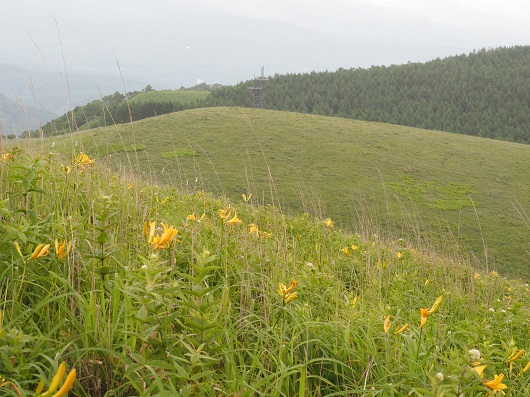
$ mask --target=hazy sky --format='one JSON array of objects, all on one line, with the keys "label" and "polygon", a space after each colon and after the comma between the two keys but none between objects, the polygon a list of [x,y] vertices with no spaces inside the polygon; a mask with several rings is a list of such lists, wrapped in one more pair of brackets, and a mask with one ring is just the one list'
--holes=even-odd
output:
[{"label": "hazy sky", "polygon": [[[242,75],[240,70],[259,70],[258,65],[266,64],[270,73],[299,72],[322,68],[355,67],[426,60],[469,52],[478,48],[530,44],[530,2],[526,0],[139,0],[17,0],[3,2],[0,14],[0,62],[20,66],[56,65],[61,68],[64,60],[71,71],[106,74],[116,69],[116,60],[120,61],[129,76],[154,82],[181,81],[184,86],[197,79],[230,83],[250,77]],[[296,54],[284,41],[279,32],[292,37],[312,36],[312,42],[318,42],[320,33],[323,42],[347,40],[341,45],[359,55],[353,58],[335,57],[337,47],[329,46],[329,51],[311,55],[312,45],[297,39],[301,47]],[[259,51],[265,56],[252,64],[236,56],[235,49],[251,58]],[[248,47],[254,33],[258,36],[255,49],[234,47]],[[253,33],[251,20],[265,20],[269,24],[255,23],[259,28]],[[209,53],[217,71],[205,59]],[[285,44],[285,49],[274,52],[274,48]],[[326,44],[314,48],[326,50]],[[265,42],[268,34],[272,43]],[[329,59],[328,63],[321,62],[322,58]]]}]

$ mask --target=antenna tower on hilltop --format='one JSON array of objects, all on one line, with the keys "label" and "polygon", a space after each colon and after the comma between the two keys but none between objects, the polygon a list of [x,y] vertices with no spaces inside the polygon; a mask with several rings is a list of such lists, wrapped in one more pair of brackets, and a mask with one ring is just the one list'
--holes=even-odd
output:
[{"label": "antenna tower on hilltop", "polygon": [[264,66],[261,69],[261,77],[254,77],[254,86],[249,88],[253,93],[253,108],[264,108],[264,82],[269,80],[265,78],[264,71]]}]

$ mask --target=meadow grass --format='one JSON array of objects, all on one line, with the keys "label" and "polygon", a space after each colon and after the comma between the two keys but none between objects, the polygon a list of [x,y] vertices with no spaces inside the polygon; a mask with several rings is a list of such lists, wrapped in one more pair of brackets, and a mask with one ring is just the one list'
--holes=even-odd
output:
[{"label": "meadow grass", "polygon": [[78,372],[71,394],[82,396],[480,396],[504,386],[508,396],[529,396],[528,343],[530,297],[528,285],[423,251],[401,239],[393,241],[365,231],[367,236],[340,231],[330,219],[313,219],[307,215],[286,216],[279,207],[253,205],[254,197],[247,194],[237,199],[220,198],[189,186],[187,190],[142,181],[132,174],[111,172],[104,163],[77,152],[73,156],[4,146],[0,163],[0,390],[1,395],[32,396],[40,379],[46,391],[63,361]]},{"label": "meadow grass", "polygon": [[[341,228],[367,236],[374,233],[395,239],[402,237],[419,247],[432,248],[442,254],[463,256],[478,268],[487,271],[494,269],[508,276],[530,277],[530,231],[520,211],[530,208],[530,186],[528,182],[530,146],[385,124],[256,109],[212,108],[191,110],[144,120],[132,124],[97,129],[69,136],[49,138],[37,144],[45,151],[53,150],[68,154],[76,150],[83,150],[117,171],[122,166],[147,179],[170,184],[181,189],[198,188],[236,200],[243,193],[253,193],[253,203],[270,204],[294,214],[307,213],[314,217],[332,217]],[[108,154],[105,147],[143,145],[144,151]],[[172,153],[186,153],[194,155],[180,156]]]}]

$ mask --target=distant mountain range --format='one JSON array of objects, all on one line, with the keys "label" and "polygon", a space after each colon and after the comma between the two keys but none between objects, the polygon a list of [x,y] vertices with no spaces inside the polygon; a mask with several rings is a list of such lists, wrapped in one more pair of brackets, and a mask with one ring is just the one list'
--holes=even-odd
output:
[{"label": "distant mountain range", "polygon": [[25,105],[21,100],[15,101],[0,93],[0,130],[4,136],[13,134],[17,135],[19,133],[26,130],[32,130],[38,128],[43,122],[57,117],[57,114],[41,109]]},{"label": "distant mountain range", "polygon": [[[16,134],[29,129],[33,130],[73,108],[117,91],[123,92],[123,84],[119,75],[97,75],[91,74],[55,72],[23,68],[5,64],[0,64],[0,121],[3,135]],[[143,87],[148,83],[124,78],[126,88],[131,90]]]}]

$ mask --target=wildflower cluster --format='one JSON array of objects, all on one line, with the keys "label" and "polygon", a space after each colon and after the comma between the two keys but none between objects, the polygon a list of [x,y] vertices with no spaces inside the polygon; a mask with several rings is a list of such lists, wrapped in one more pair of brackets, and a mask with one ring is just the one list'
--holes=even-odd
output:
[{"label": "wildflower cluster", "polygon": [[297,298],[297,292],[293,292],[293,291],[296,287],[298,283],[298,281],[297,280],[293,280],[290,286],[291,287],[285,287],[287,286],[280,282],[279,286],[278,293],[282,299],[283,306],[284,305],[285,305]]},{"label": "wildflower cluster", "polygon": [[241,224],[243,222],[237,217],[237,213],[229,206],[228,206],[219,211],[219,215],[224,224],[225,224],[231,227],[237,224]]},{"label": "wildflower cluster", "polygon": [[155,234],[157,230],[157,225],[155,221],[149,223],[144,221],[143,229],[143,233],[144,237],[148,242],[153,250],[162,249],[166,249],[172,246],[174,239],[178,232],[179,231],[172,226],[168,226],[166,223],[161,223],[163,230],[161,233]]},{"label": "wildflower cluster", "polygon": [[272,236],[273,235],[269,233],[264,231],[259,230],[259,228],[256,224],[252,223],[248,225],[249,230],[248,231],[249,234],[254,235],[257,237],[260,237],[266,239]]},{"label": "wildflower cluster", "polygon": [[[47,256],[50,250],[51,244],[39,243],[30,256],[26,260],[21,248],[17,241],[14,241],[13,243],[18,253],[25,263],[40,258]],[[63,259],[67,255],[70,253],[72,246],[72,242],[63,241],[60,245],[57,239],[55,239],[55,253],[59,259]]]},{"label": "wildflower cluster", "polygon": [[[389,314],[385,319],[383,324],[383,328],[385,333],[389,333],[391,329],[392,322],[390,321],[391,317]],[[393,334],[397,335],[402,333],[409,328],[409,323],[406,323],[400,327],[398,325],[395,329]]]},{"label": "wildflower cluster", "polygon": [[353,255],[353,251],[354,252],[358,250],[358,246],[352,244],[351,246],[347,246],[343,248],[342,248],[341,252],[349,256]]}]

